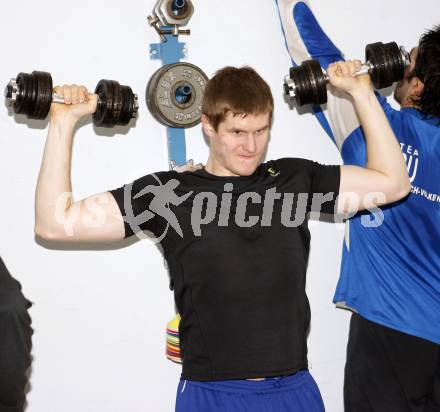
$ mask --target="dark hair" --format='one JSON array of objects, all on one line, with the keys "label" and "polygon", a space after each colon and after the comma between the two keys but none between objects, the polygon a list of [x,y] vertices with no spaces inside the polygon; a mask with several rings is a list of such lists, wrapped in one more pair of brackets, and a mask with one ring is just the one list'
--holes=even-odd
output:
[{"label": "dark hair", "polygon": [[440,25],[428,31],[423,34],[419,41],[418,51],[413,75],[418,77],[424,83],[424,90],[419,98],[414,99],[414,103],[418,106],[423,113],[440,117]]},{"label": "dark hair", "polygon": [[208,118],[214,129],[217,130],[218,126],[225,118],[228,112],[232,112],[235,115],[244,115],[248,114],[257,115],[265,113],[270,113],[271,119],[274,106],[273,97],[269,86],[253,68],[246,66],[239,68],[228,66],[218,71],[208,82],[205,88],[203,98],[202,111]]}]

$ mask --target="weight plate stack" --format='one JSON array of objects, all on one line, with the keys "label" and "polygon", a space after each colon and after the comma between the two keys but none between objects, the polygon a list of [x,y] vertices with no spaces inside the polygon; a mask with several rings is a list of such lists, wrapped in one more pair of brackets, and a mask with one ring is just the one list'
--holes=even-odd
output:
[{"label": "weight plate stack", "polygon": [[384,45],[386,49],[392,63],[392,83],[402,80],[404,76],[405,64],[404,57],[400,48],[395,42],[391,42]]},{"label": "weight plate stack", "polygon": [[125,125],[134,117],[137,111],[137,107],[134,94],[129,86],[122,86],[117,81],[101,79],[95,89],[94,93],[98,95],[97,109],[93,115],[93,121],[96,126],[101,127],[112,127],[116,125]]},{"label": "weight plate stack", "polygon": [[300,106],[307,104],[325,104],[327,100],[326,80],[320,64],[317,60],[307,60],[297,67],[292,67],[290,70],[290,76],[295,85],[295,100],[297,105]]},{"label": "weight plate stack", "polygon": [[34,71],[31,73],[19,73],[16,78],[17,87],[18,91],[16,99],[13,105],[14,112],[18,114],[23,114],[32,119],[44,119],[49,112],[51,104],[53,88],[51,75],[48,72]]},{"label": "weight plate stack", "polygon": [[372,65],[372,69],[370,70],[370,74],[373,85],[378,89],[389,87],[395,82],[401,80],[403,77],[405,65],[399,48],[395,42],[384,44],[382,42],[378,42],[367,45],[365,52],[366,60]]},{"label": "weight plate stack", "polygon": [[52,79],[50,74],[46,72],[34,71],[32,74],[34,78],[34,82],[36,83],[37,94],[36,99],[36,104],[34,108],[33,113],[28,117],[35,119],[45,119],[47,116],[51,107],[53,90]]},{"label": "weight plate stack", "polygon": [[103,79],[98,82],[94,92],[98,97],[97,107],[95,112],[93,115],[93,120],[94,124],[98,127],[106,127],[110,125],[111,117],[110,113],[112,109],[113,95],[113,88],[110,80]]},{"label": "weight plate stack", "polygon": [[135,96],[132,90],[129,86],[120,86],[121,93],[122,99],[122,108],[118,120],[118,124],[122,125],[126,125],[134,116],[135,112],[137,112],[137,106],[135,100]]}]

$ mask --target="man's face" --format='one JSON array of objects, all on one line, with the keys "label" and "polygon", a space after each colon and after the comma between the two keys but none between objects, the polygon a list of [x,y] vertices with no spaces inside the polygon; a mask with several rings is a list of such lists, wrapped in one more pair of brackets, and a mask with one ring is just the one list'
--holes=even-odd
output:
[{"label": "man's face", "polygon": [[414,78],[412,76],[415,66],[418,49],[417,46],[410,51],[411,62],[409,66],[405,70],[404,77],[396,86],[394,93],[394,97],[397,102],[402,106],[411,105],[411,96],[415,97],[413,87],[413,82]]},{"label": "man's face", "polygon": [[266,151],[269,139],[270,129],[270,113],[258,115],[234,115],[230,111],[226,116],[225,120],[220,123],[216,132],[204,115],[202,120],[205,133],[209,138],[210,142],[210,159],[211,167],[215,174],[227,176],[247,176],[252,174],[261,162]]}]

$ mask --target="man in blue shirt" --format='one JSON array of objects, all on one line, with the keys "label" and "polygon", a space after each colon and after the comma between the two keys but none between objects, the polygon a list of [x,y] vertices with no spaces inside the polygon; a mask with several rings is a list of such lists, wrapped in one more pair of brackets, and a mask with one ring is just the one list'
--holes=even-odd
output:
[{"label": "man in blue shirt", "polygon": [[[345,371],[344,399],[346,411],[440,411],[440,164],[440,28],[436,27],[422,36],[417,47],[411,49],[411,64],[405,71],[404,79],[397,85],[394,96],[402,110],[394,110],[382,95],[378,98],[400,143],[412,185],[411,194],[403,200],[374,213],[358,213],[348,221],[342,256],[341,274],[334,298],[336,304],[353,310],[350,328]],[[299,64],[304,60],[315,57],[325,69],[332,62],[342,59],[341,53],[322,30],[312,13],[306,1],[278,0],[279,11],[288,50],[294,63]],[[340,151],[345,164],[361,166],[365,164],[367,152],[363,132],[348,101],[330,87],[327,109],[313,108],[318,119]]]}]

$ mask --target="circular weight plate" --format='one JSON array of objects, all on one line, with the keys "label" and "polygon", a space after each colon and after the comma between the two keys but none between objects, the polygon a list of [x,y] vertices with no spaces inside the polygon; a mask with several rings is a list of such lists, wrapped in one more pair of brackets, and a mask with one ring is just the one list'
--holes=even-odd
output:
[{"label": "circular weight plate", "polygon": [[36,77],[33,71],[30,76],[32,87],[28,90],[31,90],[31,98],[29,101],[28,116],[29,118],[33,118],[34,113],[38,108],[38,82],[37,75]]},{"label": "circular weight plate", "polygon": [[383,79],[382,88],[391,86],[393,82],[395,66],[395,63],[390,49],[386,43],[385,45],[384,43],[382,52],[384,56],[384,74]]},{"label": "circular weight plate", "polygon": [[97,108],[93,116],[93,122],[98,127],[113,127],[116,125],[126,125],[134,116],[135,109],[134,100],[134,95],[130,87],[121,85],[116,81],[101,79],[95,89],[94,93],[98,95],[98,101]]},{"label": "circular weight plate", "polygon": [[16,100],[14,103],[13,108],[14,108],[14,112],[18,114],[24,113],[25,107],[27,103],[25,97],[27,93],[27,88],[28,86],[26,77],[30,75],[23,73],[22,72],[17,75],[16,80],[18,92]]},{"label": "circular weight plate", "polygon": [[302,106],[308,104],[323,104],[327,102],[327,97],[326,80],[319,62],[315,60],[309,60],[302,62],[301,66],[295,67],[290,69],[290,76],[295,85],[295,92],[296,94],[295,101],[298,106]]},{"label": "circular weight plate", "polygon": [[48,72],[34,71],[33,70],[32,75],[36,89],[36,94],[35,103],[33,108],[32,113],[29,114],[29,118],[36,119],[44,119],[49,112],[52,101],[52,81],[51,76]]},{"label": "circular weight plate", "polygon": [[111,120],[112,126],[118,124],[122,108],[122,100],[121,89],[119,83],[115,81],[112,82],[113,88],[113,97],[114,95],[111,116]]},{"label": "circular weight plate", "polygon": [[311,84],[312,97],[311,104],[325,104],[327,101],[327,84],[325,76],[320,65],[319,61],[315,60],[310,60],[308,66],[308,73]]},{"label": "circular weight plate", "polygon": [[34,74],[24,73],[20,72],[17,76],[16,80],[19,92],[18,91],[17,99],[14,104],[14,109],[15,113],[19,114],[23,114],[30,118],[32,118],[33,113],[37,108],[36,104],[38,91],[38,84]]},{"label": "circular weight plate", "polygon": [[395,42],[391,42],[384,45],[386,49],[390,58],[392,69],[392,74],[391,79],[393,83],[402,80],[404,76],[405,66],[405,62],[400,47]]},{"label": "circular weight plate", "polygon": [[365,49],[365,60],[370,63],[372,67],[369,74],[370,74],[371,80],[376,88],[381,82],[381,72],[383,71],[383,67],[381,67],[380,58],[381,54],[379,50],[382,44],[380,41],[376,43],[368,44]]},{"label": "circular weight plate", "polygon": [[365,50],[366,60],[371,63],[372,67],[370,74],[371,79],[374,86],[378,89],[384,88],[389,86],[393,83],[392,78],[392,62],[390,61],[390,57],[385,46],[382,42],[378,42],[367,45]]},{"label": "circular weight plate", "polygon": [[127,125],[134,116],[135,107],[134,106],[134,94],[132,90],[129,86],[120,86],[121,91],[122,105],[122,109],[118,120],[118,124],[123,125]]},{"label": "circular weight plate", "polygon": [[17,98],[14,104],[14,109],[15,113],[19,114],[23,114],[27,115],[27,109],[29,105],[29,90],[31,85],[29,80],[30,74],[20,72],[17,76],[16,80],[18,91]]},{"label": "circular weight plate", "polygon": [[93,115],[93,121],[96,127],[105,127],[114,126],[111,123],[111,115],[113,104],[113,86],[111,80],[101,79],[95,89],[94,93],[98,95],[97,109]]},{"label": "circular weight plate", "polygon": [[310,94],[311,96],[310,84],[307,80],[307,71],[306,67],[303,62],[300,66],[290,68],[290,76],[292,80],[295,85],[295,101],[298,106],[301,106],[310,102],[311,100]]},{"label": "circular weight plate", "polygon": [[169,127],[182,128],[188,128],[197,125],[200,121],[202,110],[202,100],[203,94],[208,78],[204,72],[196,66],[188,63],[174,63],[176,64],[165,65],[154,73],[147,86],[146,93],[146,99],[148,108],[153,116],[162,124]]},{"label": "circular weight plate", "polygon": [[129,122],[131,117],[129,111],[130,97],[129,99],[128,92],[128,87],[126,86],[120,86],[121,104],[121,110],[118,121],[118,124],[124,125],[128,123]]},{"label": "circular weight plate", "polygon": [[28,118],[33,119],[39,119],[38,115],[40,110],[42,93],[41,86],[44,81],[39,78],[38,72],[33,71],[31,75],[33,81],[34,89],[33,87],[34,92],[33,96],[32,103],[29,114],[28,113]]}]

